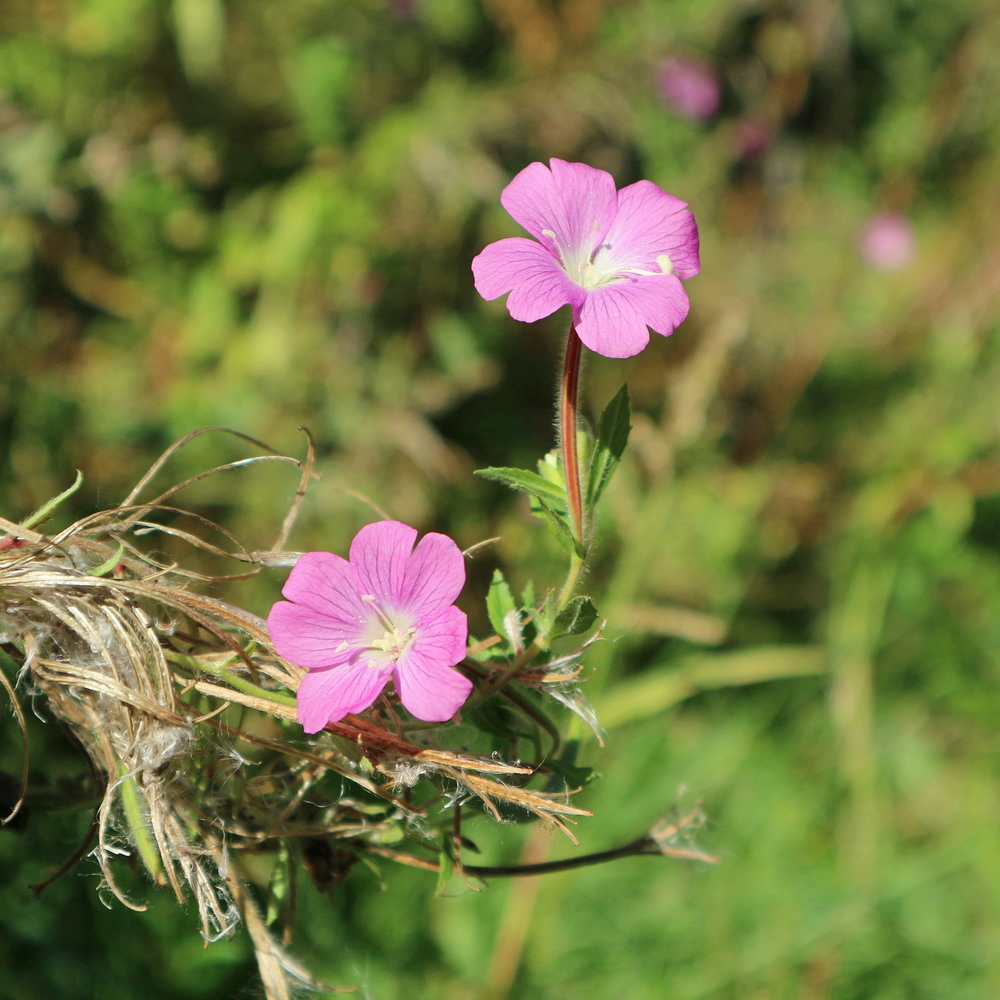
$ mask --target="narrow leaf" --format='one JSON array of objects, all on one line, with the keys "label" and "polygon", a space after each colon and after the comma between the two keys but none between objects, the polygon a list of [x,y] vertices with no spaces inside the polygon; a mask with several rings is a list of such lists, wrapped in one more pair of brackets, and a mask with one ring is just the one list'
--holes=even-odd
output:
[{"label": "narrow leaf", "polygon": [[631,428],[629,400],[627,386],[623,385],[605,409],[600,420],[588,477],[587,499],[588,507],[596,504],[607,485],[626,447]]},{"label": "narrow leaf", "polygon": [[531,509],[534,514],[544,519],[549,526],[551,532],[567,552],[582,556],[573,534],[572,528],[564,509],[557,510],[552,507],[536,496],[531,496]]},{"label": "narrow leaf", "polygon": [[565,510],[567,503],[565,490],[548,481],[538,474],[523,469],[499,467],[493,467],[476,471],[477,475],[502,482],[515,489],[528,493],[556,510]]},{"label": "narrow leaf", "polygon": [[120,541],[118,550],[109,557],[97,567],[90,571],[90,575],[97,577],[101,577],[105,576],[113,570],[121,561],[124,551],[124,544]]},{"label": "narrow leaf", "polygon": [[83,481],[82,473],[77,469],[75,482],[58,496],[48,501],[21,523],[21,527],[30,528],[44,521],[59,504],[74,494],[79,488]]},{"label": "narrow leaf", "polygon": [[568,552],[580,554],[567,515],[568,505],[565,488],[553,483],[542,476],[527,470],[512,468],[489,468],[482,470],[477,470],[476,474],[502,482],[511,487],[529,494],[532,512],[546,521],[553,535]]}]

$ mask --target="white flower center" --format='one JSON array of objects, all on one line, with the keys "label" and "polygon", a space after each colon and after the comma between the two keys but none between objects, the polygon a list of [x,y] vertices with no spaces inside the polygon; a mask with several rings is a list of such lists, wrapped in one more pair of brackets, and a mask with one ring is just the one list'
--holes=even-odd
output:
[{"label": "white flower center", "polygon": [[586,290],[597,288],[608,284],[630,273],[630,269],[614,259],[611,254],[611,246],[602,243],[597,249],[589,260],[584,260],[579,263],[579,276],[570,273],[570,277]]},{"label": "white flower center", "polygon": [[409,617],[403,613],[386,611],[377,604],[374,595],[362,595],[362,600],[370,605],[373,615],[369,620],[369,629],[366,636],[367,650],[381,655],[369,657],[368,666],[373,668],[384,667],[386,658],[393,663],[397,662],[411,644],[415,635],[415,630]]},{"label": "white flower center", "polygon": [[627,262],[616,259],[613,254],[611,245],[606,243],[599,246],[588,256],[584,250],[578,250],[574,253],[556,243],[555,233],[549,230],[542,230],[543,234],[553,239],[559,252],[563,268],[568,277],[586,291],[606,286],[624,278],[644,276],[670,275],[674,273],[673,263],[669,255],[664,253],[657,256],[656,264],[660,269],[651,271],[641,269]]},{"label": "white flower center", "polygon": [[409,646],[415,633],[413,628],[402,629],[397,627],[386,631],[381,639],[372,639],[370,648],[386,653],[394,663],[399,659]]}]

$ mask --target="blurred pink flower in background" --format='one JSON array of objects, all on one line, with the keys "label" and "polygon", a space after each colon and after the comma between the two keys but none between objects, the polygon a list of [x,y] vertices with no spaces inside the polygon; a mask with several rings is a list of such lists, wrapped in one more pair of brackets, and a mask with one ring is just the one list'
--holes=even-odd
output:
[{"label": "blurred pink flower in background", "polygon": [[862,230],[859,240],[859,250],[862,257],[876,269],[888,272],[904,269],[912,260],[916,250],[915,236],[909,219],[903,213],[884,213],[872,217]]},{"label": "blurred pink flower in background", "polygon": [[416,20],[419,14],[419,7],[418,0],[390,0],[390,7],[397,18],[408,23]]},{"label": "blurred pink flower in background", "polygon": [[744,160],[756,160],[763,156],[769,149],[774,139],[774,128],[765,122],[756,119],[744,118],[737,123],[735,133],[735,145],[738,156]]},{"label": "blurred pink flower in background", "polygon": [[536,161],[519,172],[501,194],[502,207],[535,238],[511,237],[488,245],[472,262],[476,289],[488,301],[510,292],[506,306],[513,319],[533,323],[569,303],[577,333],[588,348],[607,357],[622,358],[637,354],[649,343],[649,328],[668,336],[686,317],[690,302],[680,280],[692,277],[700,271],[698,229],[686,203],[645,179],[617,191],[611,174],[601,170],[552,158],[549,167]]},{"label": "blurred pink flower in background", "polygon": [[720,104],[720,84],[714,68],[707,62],[684,57],[669,57],[660,64],[657,75],[658,90],[664,103],[682,117],[700,121],[710,118],[718,111]]},{"label": "blurred pink flower in background", "polygon": [[466,656],[467,623],[465,614],[453,604],[465,583],[464,559],[456,543],[445,535],[428,532],[414,548],[418,531],[400,522],[385,520],[362,527],[351,544],[349,561],[329,552],[309,552],[300,557],[281,593],[289,600],[276,602],[267,619],[274,648],[285,659],[309,670],[297,693],[298,718],[307,733],[316,733],[327,724],[370,707],[392,677],[402,704],[415,718],[434,722],[449,720],[468,697],[473,684],[453,667]]}]

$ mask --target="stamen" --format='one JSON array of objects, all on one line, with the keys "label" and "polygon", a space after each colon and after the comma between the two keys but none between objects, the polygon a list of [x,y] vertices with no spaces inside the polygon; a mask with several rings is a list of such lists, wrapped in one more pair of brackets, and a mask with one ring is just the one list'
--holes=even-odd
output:
[{"label": "stamen", "polygon": [[367,603],[372,604],[379,621],[387,633],[394,630],[395,626],[386,612],[375,603],[377,599],[374,595],[361,595],[361,600]]},{"label": "stamen", "polygon": [[659,271],[648,271],[636,268],[632,272],[633,275],[646,276],[668,276],[674,274],[673,262],[668,254],[662,254],[657,257],[656,262],[660,269]]},{"label": "stamen", "polygon": [[[411,627],[406,629],[393,628],[385,632],[383,638],[371,640],[369,651],[387,654],[391,661],[396,662],[407,649],[415,634],[415,629]],[[369,666],[379,666],[379,661],[373,659],[369,661]]]}]

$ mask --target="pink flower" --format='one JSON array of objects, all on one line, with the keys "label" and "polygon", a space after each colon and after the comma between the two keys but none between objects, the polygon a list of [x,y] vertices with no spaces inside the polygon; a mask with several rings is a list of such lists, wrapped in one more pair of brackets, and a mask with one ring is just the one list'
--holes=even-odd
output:
[{"label": "pink flower", "polygon": [[414,549],[417,530],[397,521],[385,520],[362,527],[352,542],[349,561],[329,552],[309,552],[300,557],[282,591],[288,601],[275,602],[267,621],[275,649],[285,659],[309,670],[297,694],[298,718],[306,732],[313,733],[349,714],[371,706],[391,677],[403,705],[414,717],[426,721],[446,721],[465,703],[473,684],[452,667],[466,656],[467,623],[465,614],[453,604],[465,583],[464,557],[453,540],[442,534],[428,532]]},{"label": "pink flower", "polygon": [[872,217],[862,231],[859,242],[859,249],[863,258],[876,269],[888,272],[902,269],[910,263],[915,253],[915,239],[912,227],[907,217],[900,213],[884,213]]},{"label": "pink flower", "polygon": [[763,121],[747,118],[738,122],[735,131],[735,144],[738,155],[745,160],[756,160],[760,158],[766,153],[774,138],[774,131],[772,127]]},{"label": "pink flower", "polygon": [[649,339],[648,327],[667,336],[685,319],[690,305],[680,280],[695,276],[699,270],[697,226],[687,204],[645,179],[617,191],[612,176],[604,171],[552,158],[549,167],[536,161],[519,172],[501,194],[503,208],[538,241],[514,236],[489,245],[471,262],[477,290],[488,301],[509,292],[506,308],[515,320],[535,322],[569,303],[576,329],[583,343],[601,355],[620,359],[642,351]]},{"label": "pink flower", "polygon": [[660,64],[658,75],[658,87],[662,100],[678,114],[686,118],[699,121],[710,118],[718,111],[720,104],[720,85],[715,71],[710,64],[697,60],[679,57],[670,57]]}]

